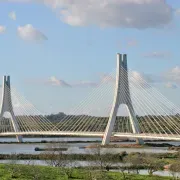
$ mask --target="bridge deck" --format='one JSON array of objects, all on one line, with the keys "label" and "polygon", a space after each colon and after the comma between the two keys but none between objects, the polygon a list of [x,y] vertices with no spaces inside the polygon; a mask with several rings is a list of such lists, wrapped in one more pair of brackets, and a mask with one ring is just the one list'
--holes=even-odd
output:
[{"label": "bridge deck", "polygon": [[[69,136],[76,137],[74,136],[87,137],[101,137],[101,139],[104,135],[104,132],[73,132],[53,131],[51,132],[47,131],[43,131],[39,132],[33,131],[35,132],[16,132],[0,133],[0,136],[13,136],[20,135],[24,136],[33,135],[52,136],[56,135],[59,136]],[[113,133],[112,136],[117,137],[135,138],[149,139],[164,140],[171,140],[180,141],[180,135],[164,134],[142,134],[124,133]]]}]

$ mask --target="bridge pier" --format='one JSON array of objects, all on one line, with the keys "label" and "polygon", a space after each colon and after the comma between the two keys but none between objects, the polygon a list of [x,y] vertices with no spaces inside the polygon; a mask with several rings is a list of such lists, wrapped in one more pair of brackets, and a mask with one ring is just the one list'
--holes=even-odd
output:
[{"label": "bridge pier", "polygon": [[[122,55],[123,54],[117,54],[117,66],[116,81],[116,85],[114,99],[113,104],[110,115],[108,123],[103,137],[102,144],[103,145],[109,144],[113,129],[114,129],[114,126],[118,110],[120,105],[122,104],[126,105],[126,107],[128,111],[130,119],[130,123],[132,127],[132,130],[134,134],[138,134],[140,133],[140,129],[137,118],[136,117],[132,103],[130,95],[129,85],[128,76],[127,60],[127,56],[126,54]],[[136,142],[139,144],[144,144],[144,142],[142,139],[136,138]]]},{"label": "bridge pier", "polygon": [[16,134],[16,138],[19,143],[22,143],[23,141],[23,136],[17,135]]},{"label": "bridge pier", "polygon": [[[1,110],[0,119],[1,121],[3,117],[5,112],[8,112],[9,113],[11,117],[10,116],[11,122],[15,133],[16,132],[20,132],[19,124],[18,123],[14,114],[12,103],[11,96],[11,91],[10,80],[10,76],[3,76],[3,80],[2,93],[2,99]],[[23,140],[22,136],[18,135],[16,135],[17,141],[19,142],[23,142]]]}]

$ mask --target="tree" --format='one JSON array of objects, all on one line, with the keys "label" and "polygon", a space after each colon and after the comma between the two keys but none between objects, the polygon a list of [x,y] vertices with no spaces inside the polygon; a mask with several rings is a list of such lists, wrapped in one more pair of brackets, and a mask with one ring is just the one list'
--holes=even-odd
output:
[{"label": "tree", "polygon": [[[129,167],[124,166],[120,165],[118,167],[119,171],[120,170],[123,177],[123,180],[126,180],[127,178],[127,173],[124,172],[127,170],[129,170]],[[125,157],[123,160],[123,164],[125,164],[127,162]]]},{"label": "tree", "polygon": [[38,180],[42,177],[42,173],[39,167],[40,166],[38,166],[33,162],[35,161],[32,161],[31,159],[29,160],[28,161],[26,165],[25,167],[24,165],[24,167],[26,171],[26,172],[30,172],[27,174],[30,174],[32,178],[32,180]]},{"label": "tree", "polygon": [[126,159],[125,157],[126,162],[129,163],[128,168],[126,169],[130,170],[134,169],[133,170],[135,169],[137,174],[139,174],[139,171],[142,165],[143,160],[143,156],[139,153],[131,153],[133,154],[129,154],[127,157]]},{"label": "tree", "polygon": [[[92,180],[94,179],[98,179],[109,180],[110,178],[107,172],[108,171],[110,170],[112,166],[115,162],[116,160],[113,155],[113,154],[107,152],[105,153],[102,152],[102,147],[100,145],[96,145],[95,148],[91,149],[89,153],[92,155],[93,159],[89,161],[88,172],[88,179]],[[94,171],[94,168],[96,168],[96,171]]]},{"label": "tree", "polygon": [[59,168],[60,175],[63,176],[67,176],[68,179],[72,177],[74,169],[77,164],[75,160],[70,159],[71,156],[68,156],[65,154],[60,150],[64,144],[58,143],[59,144],[55,143],[57,144],[51,144],[51,146],[49,145],[47,149],[48,149],[48,152],[46,153],[41,154],[42,157],[48,165]]},{"label": "tree", "polygon": [[142,164],[147,168],[148,172],[148,173],[150,176],[154,174],[153,173],[159,170],[163,170],[164,168],[165,163],[161,160],[157,158],[156,159],[153,155],[149,154],[143,154],[142,157],[143,157]]},{"label": "tree", "polygon": [[180,176],[178,175],[180,172],[180,159],[178,159],[178,161],[170,165],[169,170],[170,171],[172,175],[174,180],[176,180],[180,179]]},{"label": "tree", "polygon": [[64,158],[65,162],[63,167],[61,168],[67,177],[68,179],[73,178],[73,173],[74,169],[78,166],[78,163],[74,160],[69,157],[70,158]]},{"label": "tree", "polygon": [[56,142],[55,144],[47,145],[47,151],[42,153],[41,156],[42,159],[46,161],[45,162],[49,165],[53,167],[64,167],[66,165],[65,158],[64,154],[63,153],[60,149],[62,146],[63,145],[59,143],[57,144]]},{"label": "tree", "polygon": [[101,171],[105,171],[103,170],[109,171],[114,163],[115,163],[119,160],[116,158],[115,158],[113,154],[109,152],[104,152],[103,154],[102,149],[103,148],[99,145],[97,145],[97,147],[92,149],[91,152],[91,153],[94,157],[93,166],[99,167],[97,168]]},{"label": "tree", "polygon": [[11,178],[19,178],[17,177],[21,176],[21,168],[18,164],[17,166],[17,161],[18,159],[17,154],[13,153],[15,154],[11,154],[11,159],[8,163],[8,164],[5,165],[5,169],[7,169],[10,174]]}]

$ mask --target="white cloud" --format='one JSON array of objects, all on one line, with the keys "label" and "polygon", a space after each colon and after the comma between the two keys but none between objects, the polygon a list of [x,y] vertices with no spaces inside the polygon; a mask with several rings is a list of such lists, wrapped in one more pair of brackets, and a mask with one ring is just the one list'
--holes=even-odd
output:
[{"label": "white cloud", "polygon": [[171,57],[172,56],[170,52],[159,52],[155,51],[153,52],[144,54],[143,56],[146,58],[153,58],[166,59]]},{"label": "white cloud", "polygon": [[[151,84],[158,83],[164,83],[166,87],[171,85],[167,83],[173,82],[172,81],[177,83],[178,81],[180,84],[180,68],[178,67],[176,67],[164,75],[155,75],[147,74],[136,71],[128,71],[129,77],[128,76],[130,84],[131,85],[137,88],[147,88],[151,87]],[[100,76],[100,80],[96,82],[94,81],[89,81],[85,80],[77,82],[78,83],[72,82],[74,83],[68,83],[64,80],[58,78],[54,76],[52,76],[49,78],[45,80],[41,79],[37,80],[28,80],[28,82],[32,83],[45,84],[62,87],[70,87],[74,88],[79,87],[98,87],[98,85],[102,84],[115,83],[116,79],[115,75],[105,74],[104,74]],[[176,83],[171,83],[174,84]],[[179,72],[179,76],[178,74]]]},{"label": "white cloud", "polygon": [[35,28],[30,24],[28,24],[24,26],[19,26],[17,30],[19,37],[23,39],[23,40],[30,41],[40,41],[47,40],[47,37],[41,32]]},{"label": "white cloud", "polygon": [[[150,83],[154,83],[155,81],[150,77],[152,76],[142,73],[141,73],[137,71],[129,71],[129,77],[128,77],[131,85],[132,84],[133,86],[140,87],[144,87],[142,88],[148,87],[149,82]],[[104,83],[108,83],[113,82],[114,84],[116,80],[115,76],[110,75],[106,74],[105,74],[101,76],[101,81],[99,82]]]},{"label": "white cloud", "polygon": [[171,82],[169,82],[165,84],[166,89],[167,88],[174,89],[178,88],[177,85]]},{"label": "white cloud", "polygon": [[16,3],[28,3],[34,1],[32,0],[1,0],[4,1]]},{"label": "white cloud", "polygon": [[131,47],[137,46],[138,43],[137,40],[133,39],[129,41],[128,40],[127,44],[130,48]]},{"label": "white cloud", "polygon": [[180,84],[180,67],[178,66],[175,67],[171,69],[162,76],[166,79],[166,80]]},{"label": "white cloud", "polygon": [[34,84],[38,84],[42,85],[42,84],[54,86],[65,87],[70,87],[72,86],[63,80],[56,78],[58,77],[52,76],[46,79],[38,79],[40,78],[34,79],[28,79],[24,82]]},{"label": "white cloud", "polygon": [[98,83],[90,81],[79,81],[81,82],[71,85],[74,87],[94,87],[98,86]]},{"label": "white cloud", "polygon": [[61,79],[61,80],[54,76],[51,76],[47,81],[48,84],[61,87],[95,87],[99,84],[94,82],[88,81],[81,81],[77,83],[70,84],[66,82],[67,81]]},{"label": "white cloud", "polygon": [[[68,83],[64,80],[60,79],[55,76],[52,76],[46,79],[32,79],[26,80],[27,83],[44,84],[53,86],[64,87],[69,87],[76,88],[78,87],[83,88],[94,87],[98,87],[98,85],[103,81],[98,82],[96,82],[84,80],[77,82]],[[105,82],[104,80],[104,83],[108,83],[109,82]]]},{"label": "white cloud", "polygon": [[1,25],[0,26],[0,34],[4,33],[6,31],[6,27]]},{"label": "white cloud", "polygon": [[[173,15],[173,10],[171,6],[164,0],[75,0],[40,0],[37,2],[41,2],[49,6],[59,13],[61,20],[69,25],[76,26],[95,25],[103,27],[116,27],[135,28],[139,29],[150,28],[154,28],[163,27],[171,22]],[[30,2],[30,0],[8,0],[13,2]],[[32,3],[35,0],[31,0]]]},{"label": "white cloud", "polygon": [[77,83],[70,84],[63,80],[60,80],[54,76],[52,76],[48,79],[47,83],[53,85],[63,87],[96,87],[98,84],[94,82],[88,81],[81,81]]},{"label": "white cloud", "polygon": [[154,82],[150,77],[150,76],[144,74],[137,71],[131,71],[130,74],[129,80],[132,84],[133,85],[139,88],[140,87],[144,88],[148,88],[149,87],[148,85],[149,83],[153,83]]},{"label": "white cloud", "polygon": [[46,3],[50,5],[54,8],[60,8],[60,12],[61,18],[65,23],[75,26],[94,25],[102,26],[102,27],[106,26],[115,27],[137,28],[139,29],[159,27],[163,26],[169,23],[172,19],[172,13],[173,11],[171,7],[167,4],[165,0],[103,0],[105,1],[99,0],[85,0],[87,1],[81,0],[77,1],[69,0],[45,0]]},{"label": "white cloud", "polygon": [[137,71],[130,71],[129,74],[129,78],[130,82],[131,82],[135,85],[143,87],[148,87],[148,84],[152,84],[156,83],[165,84],[163,85],[167,88],[171,88],[173,89],[178,88],[178,84],[180,84],[180,67],[178,66],[175,67],[164,73],[158,74],[160,75],[154,75],[141,73]]},{"label": "white cloud", "polygon": [[67,87],[71,87],[71,85],[70,85],[63,80],[60,80],[55,77],[56,76],[51,76],[47,81],[47,83],[54,86]]},{"label": "white cloud", "polygon": [[101,83],[104,83],[115,82],[115,78],[111,75],[107,74],[102,74],[104,75],[101,75],[100,79],[101,77]]},{"label": "white cloud", "polygon": [[180,9],[176,9],[175,12],[176,15],[180,15]]},{"label": "white cloud", "polygon": [[15,21],[16,19],[16,13],[13,11],[9,13],[9,18],[10,18]]},{"label": "white cloud", "polygon": [[[154,83],[155,82],[151,76],[143,73],[141,73],[137,71],[129,71],[129,78],[128,76],[130,83],[131,84],[137,87],[141,87],[140,86],[144,88],[144,87],[148,87],[149,82],[150,83]],[[111,83],[109,82],[115,83],[116,79],[115,76],[110,75],[106,74],[105,74],[101,76],[101,81],[99,82],[104,83]]]}]

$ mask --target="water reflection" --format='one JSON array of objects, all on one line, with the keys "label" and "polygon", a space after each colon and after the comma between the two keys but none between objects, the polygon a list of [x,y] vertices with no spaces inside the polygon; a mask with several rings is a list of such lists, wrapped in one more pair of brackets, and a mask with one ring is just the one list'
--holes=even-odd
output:
[{"label": "water reflection", "polygon": [[[62,141],[66,142],[69,141],[102,141],[102,138],[98,138],[82,137],[78,137],[80,138],[76,137],[75,138],[69,137],[54,137],[56,138],[47,137],[37,138],[39,137],[33,138],[28,138],[24,137],[23,140],[25,142],[34,142],[49,141],[55,141],[53,142]],[[15,138],[8,138],[0,137],[0,142],[17,142],[17,139]]]},{"label": "water reflection", "polygon": [[[82,147],[88,146],[94,144],[94,140],[95,141],[99,141],[99,144],[101,139],[102,138],[66,138],[60,137],[62,138],[24,138],[24,141],[29,142],[41,142],[42,140],[51,141],[57,141],[55,142],[62,141],[60,142],[73,141],[70,143],[66,143],[62,144],[61,142],[60,146],[63,148],[68,148],[68,150],[64,153],[72,154],[70,153],[82,154],[86,154],[90,152],[90,149],[83,149]],[[43,148],[47,148],[49,146],[48,143],[41,143],[21,144],[2,144],[4,143],[0,144],[0,154],[22,153],[27,154],[38,154],[42,152],[40,151],[35,151],[35,147]],[[165,153],[169,152],[172,153],[177,151],[169,150],[165,147],[147,147],[145,148],[102,148],[102,152],[107,153],[105,152],[118,153],[125,151],[129,153],[132,152],[138,152],[157,153]],[[2,142],[6,141],[7,142],[16,142],[16,138],[0,138],[1,143]],[[171,142],[153,142],[158,144],[163,143],[168,143],[174,145],[180,145],[180,142],[173,142],[169,141]],[[118,144],[124,144],[128,143],[129,144],[131,142],[118,142]],[[93,142],[84,142],[82,141],[93,141]],[[75,141],[79,141],[81,143],[76,143]]]}]

